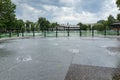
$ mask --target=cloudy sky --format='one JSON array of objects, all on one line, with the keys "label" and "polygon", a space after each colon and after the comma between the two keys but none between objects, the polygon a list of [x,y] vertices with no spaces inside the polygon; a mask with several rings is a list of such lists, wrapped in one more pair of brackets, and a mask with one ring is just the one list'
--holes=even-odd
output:
[{"label": "cloudy sky", "polygon": [[111,13],[115,18],[117,14],[120,13],[120,10],[119,12],[117,6],[116,8],[115,0],[13,0],[11,1],[17,5],[16,13],[17,17],[17,18],[22,19],[25,21],[27,20],[34,21],[34,22],[38,20],[38,17],[45,17],[52,22],[65,23],[69,22],[69,23],[73,24],[77,24],[78,22],[87,23],[94,23],[99,20],[103,19],[107,19],[107,18]]}]

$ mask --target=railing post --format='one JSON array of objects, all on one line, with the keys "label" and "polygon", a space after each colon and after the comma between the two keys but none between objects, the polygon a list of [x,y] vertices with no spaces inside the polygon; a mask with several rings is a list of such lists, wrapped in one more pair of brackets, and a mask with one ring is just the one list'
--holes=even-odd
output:
[{"label": "railing post", "polygon": [[94,37],[94,27],[92,27],[92,37]]},{"label": "railing post", "polygon": [[105,25],[104,36],[106,36],[106,27]]},{"label": "railing post", "polygon": [[119,27],[117,30],[117,36],[119,36]]},{"label": "railing post", "polygon": [[22,37],[24,37],[24,30],[22,28]]},{"label": "railing post", "polygon": [[11,30],[9,30],[9,37],[11,37]]},{"label": "railing post", "polygon": [[22,30],[22,37],[24,37],[24,32]]},{"label": "railing post", "polygon": [[56,26],[56,37],[58,37],[58,28]]},{"label": "railing post", "polygon": [[1,30],[0,32],[0,39],[1,37]]},{"label": "railing post", "polygon": [[33,27],[33,37],[35,37],[35,29]]},{"label": "railing post", "polygon": [[68,30],[68,38],[70,36],[69,33],[69,26],[67,32]]},{"label": "railing post", "polygon": [[46,29],[44,32],[44,37],[46,37]]},{"label": "railing post", "polygon": [[80,38],[82,36],[81,32],[81,28],[79,27]]},{"label": "railing post", "polygon": [[19,30],[17,28],[17,37],[19,37]]}]

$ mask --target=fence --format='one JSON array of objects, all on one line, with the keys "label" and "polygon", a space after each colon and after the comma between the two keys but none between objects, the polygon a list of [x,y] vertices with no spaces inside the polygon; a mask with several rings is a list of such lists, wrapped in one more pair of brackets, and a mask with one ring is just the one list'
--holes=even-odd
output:
[{"label": "fence", "polygon": [[119,28],[118,30],[108,30],[98,31],[93,29],[91,30],[84,30],[78,29],[76,30],[72,29],[72,30],[68,28],[69,29],[58,29],[58,28],[46,30],[42,31],[34,29],[30,31],[20,30],[14,30],[0,31],[0,38],[4,38],[8,37],[12,38],[10,37],[25,37],[30,36],[37,37],[35,36],[50,37],[75,37],[73,36],[80,37],[91,37],[89,36],[93,37],[108,36],[119,36],[120,34]]}]

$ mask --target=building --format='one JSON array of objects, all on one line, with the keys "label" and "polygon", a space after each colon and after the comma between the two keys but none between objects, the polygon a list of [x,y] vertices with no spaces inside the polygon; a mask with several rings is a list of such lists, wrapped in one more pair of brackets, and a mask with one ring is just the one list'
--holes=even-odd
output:
[{"label": "building", "polygon": [[58,29],[59,30],[69,30],[67,29],[72,30],[80,30],[80,26],[76,25],[74,25],[66,24],[68,25],[64,24],[59,24]]},{"label": "building", "polygon": [[111,24],[112,29],[117,30],[117,35],[120,35],[120,31],[119,33],[120,27],[120,22],[116,22],[116,23]]},{"label": "building", "polygon": [[120,22],[116,22],[116,23],[111,24],[112,29],[116,30],[120,30]]}]

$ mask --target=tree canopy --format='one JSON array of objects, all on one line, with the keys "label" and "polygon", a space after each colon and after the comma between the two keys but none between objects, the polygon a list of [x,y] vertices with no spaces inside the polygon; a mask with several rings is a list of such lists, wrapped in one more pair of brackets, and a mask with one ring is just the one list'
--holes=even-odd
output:
[{"label": "tree canopy", "polygon": [[111,15],[109,15],[108,20],[108,25],[110,25],[116,21],[114,17]]},{"label": "tree canopy", "polygon": [[42,31],[47,30],[49,27],[50,22],[45,18],[44,17],[40,17],[38,20],[39,26]]},{"label": "tree canopy", "polygon": [[116,0],[117,7],[119,8],[120,11],[120,0]]},{"label": "tree canopy", "polygon": [[3,28],[9,29],[14,25],[15,21],[15,13],[16,5],[11,2],[11,0],[0,0],[0,27],[5,27]]},{"label": "tree canopy", "polygon": [[81,23],[76,24],[79,26],[80,26],[81,31],[82,30],[85,30],[90,29],[90,25],[87,25],[80,22]]},{"label": "tree canopy", "polygon": [[120,23],[120,14],[117,15],[117,19]]}]

